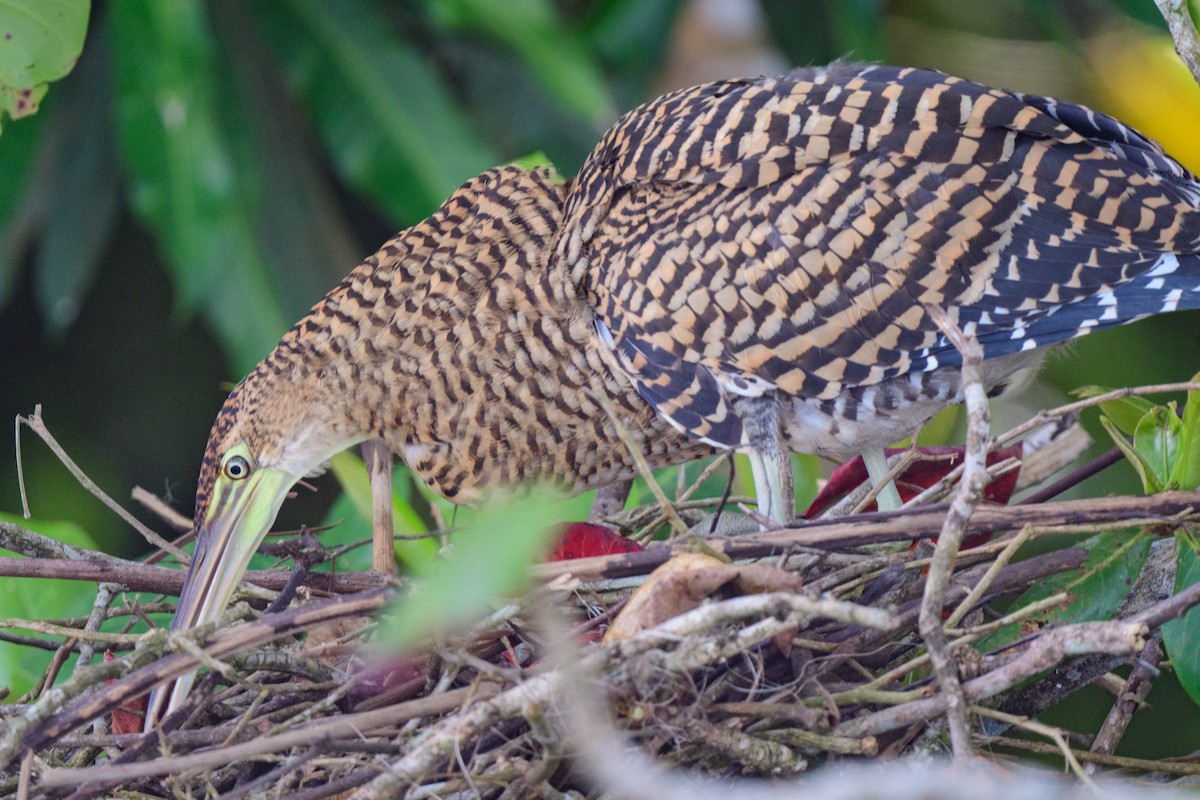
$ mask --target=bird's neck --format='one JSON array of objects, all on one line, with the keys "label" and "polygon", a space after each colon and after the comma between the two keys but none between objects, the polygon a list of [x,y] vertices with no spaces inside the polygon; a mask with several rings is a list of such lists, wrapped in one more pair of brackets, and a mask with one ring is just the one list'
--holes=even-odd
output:
[{"label": "bird's neck", "polygon": [[381,435],[433,489],[456,502],[477,502],[494,488],[530,480],[552,480],[578,491],[634,474],[634,463],[612,420],[596,399],[600,393],[609,397],[621,423],[654,464],[702,456],[704,448],[673,430],[639,399],[630,383],[613,368],[608,351],[599,343],[591,313],[552,256],[566,190],[547,172],[504,168],[486,173],[458,190],[431,218],[398,235],[357,268],[284,338],[278,349],[301,348],[316,352],[317,375],[333,414],[348,421],[355,439]]}]

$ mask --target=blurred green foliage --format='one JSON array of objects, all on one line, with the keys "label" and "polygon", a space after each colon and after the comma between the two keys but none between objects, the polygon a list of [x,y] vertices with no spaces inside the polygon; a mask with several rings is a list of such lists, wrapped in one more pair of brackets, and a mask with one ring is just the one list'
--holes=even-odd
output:
[{"label": "blurred green foliage", "polygon": [[[1090,103],[1135,122],[1195,169],[1200,168],[1200,139],[1190,121],[1200,116],[1200,92],[1181,71],[1151,0],[762,0],[739,5],[711,0],[244,0],[106,0],[94,8],[82,56],[72,74],[51,88],[38,115],[5,124],[0,141],[0,411],[11,417],[41,403],[49,426],[95,481],[121,499],[137,484],[164,495],[186,514],[209,425],[225,393],[325,291],[391,234],[429,214],[458,184],[490,166],[541,151],[566,175],[572,175],[618,112],[678,85],[763,67],[728,64],[805,65],[846,57],[939,68],[991,84]],[[999,416],[1018,417],[1064,398],[1063,390],[1087,383],[1122,385],[1182,379],[1196,371],[1200,316],[1182,313],[1087,337],[1049,364],[1037,389]],[[68,519],[110,552],[132,554],[143,546],[36,445],[25,446],[25,467],[34,514],[41,519]],[[353,490],[330,511],[340,492],[332,475],[286,507],[279,527],[346,517],[341,543],[367,537]],[[399,471],[398,496],[413,528],[454,513]],[[1136,474],[1123,466],[1095,481],[1086,491],[1137,491]],[[0,458],[0,511],[19,509],[13,460]],[[819,463],[799,459],[797,491],[812,496]],[[84,0],[8,0],[45,8],[88,9]],[[349,461],[338,470],[349,487],[363,480]],[[717,474],[701,492],[719,495],[725,481]],[[0,88],[8,78],[0,24]],[[581,515],[586,496],[564,513]]]}]

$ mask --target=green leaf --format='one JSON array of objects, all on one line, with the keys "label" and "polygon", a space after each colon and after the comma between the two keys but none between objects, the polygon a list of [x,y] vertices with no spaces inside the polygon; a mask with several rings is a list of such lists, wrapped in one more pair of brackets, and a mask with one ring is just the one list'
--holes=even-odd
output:
[{"label": "green leaf", "polygon": [[580,33],[587,46],[599,54],[607,65],[614,65],[627,75],[648,79],[658,72],[675,27],[674,23],[683,4],[683,0],[604,0],[596,5],[591,17],[586,22]]},{"label": "green leaf", "polygon": [[976,647],[985,653],[1017,639],[1029,624],[1069,623],[1108,619],[1125,599],[1142,567],[1154,537],[1139,529],[1134,531],[1124,530],[1105,532],[1089,538],[1081,544],[1087,552],[1082,565],[1077,569],[1050,576],[1029,589],[1014,602],[1011,610],[1016,610],[1061,592],[1071,595],[1067,605],[1032,616],[1025,622],[1007,626],[981,641]]},{"label": "green leaf", "polygon": [[887,51],[883,21],[884,3],[880,0],[826,0],[825,3],[837,44],[841,52],[851,54],[856,61],[882,61],[886,56]]},{"label": "green leaf", "polygon": [[496,604],[511,596],[528,583],[530,566],[547,548],[554,531],[552,524],[561,515],[561,508],[546,496],[535,496],[513,501],[499,501],[482,510],[472,526],[458,531],[452,536],[453,552],[443,561],[436,561],[423,579],[415,582],[412,590],[399,599],[395,615],[381,625],[381,644],[393,648],[408,648],[430,635],[442,636],[483,616]]},{"label": "green leaf", "polygon": [[1143,485],[1143,489],[1146,494],[1152,494],[1162,490],[1162,485],[1158,483],[1151,467],[1109,418],[1105,416],[1100,416],[1100,423],[1107,431],[1117,447],[1121,450],[1127,460],[1133,467],[1137,473]]},{"label": "green leaf", "polygon": [[450,27],[479,33],[508,47],[517,53],[542,86],[561,104],[597,124],[607,123],[616,116],[616,110],[599,69],[574,32],[564,26],[552,4],[546,0],[424,0],[424,4],[436,22]]},{"label": "green leaf", "polygon": [[[1173,668],[1181,684],[1196,704],[1200,705],[1200,607],[1193,607],[1184,616],[1163,625],[1163,642]],[[1178,593],[1200,581],[1200,545],[1197,541],[1194,529],[1185,529],[1176,536],[1177,567],[1174,592]]]},{"label": "green leaf", "polygon": [[[1190,491],[1200,488],[1200,391],[1190,391],[1188,395],[1179,430],[1177,453],[1170,476],[1170,483],[1181,489]],[[1193,382],[1200,380],[1200,373],[1192,378]]]},{"label": "green leaf", "polygon": [[[1132,396],[1100,403],[1100,408],[1103,414],[1107,415],[1125,435],[1131,436],[1142,418],[1156,407],[1154,403],[1142,397]],[[1081,398],[1086,399],[1109,393],[1111,389],[1103,386],[1089,385],[1075,390],[1072,394]]]},{"label": "green leaf", "polygon": [[[331,458],[331,470],[343,488],[343,496],[326,517],[330,523],[342,520],[347,521],[333,531],[334,537],[322,536],[326,544],[347,544],[372,537],[372,502],[369,476],[363,460],[350,451],[344,451]],[[397,541],[394,546],[395,554],[408,571],[418,573],[425,571],[438,549],[436,540],[429,538]],[[409,536],[428,532],[428,527],[418,513],[402,494],[394,490],[392,505],[394,534]],[[370,548],[362,548],[366,555],[366,566],[370,566]]]},{"label": "green leaf", "polygon": [[340,174],[350,183],[366,193],[399,220],[415,221],[428,215],[467,179],[500,161],[474,133],[443,80],[416,49],[390,33],[388,21],[367,0],[343,0],[335,6],[311,0],[261,0],[252,6],[256,19],[281,56],[290,82],[303,98]]},{"label": "green leaf", "polygon": [[44,166],[38,164],[38,153],[43,143],[46,115],[40,115],[9,125],[0,141],[0,190],[0,309],[4,306],[15,280],[30,239],[45,214],[45,193],[36,173],[45,171]]},{"label": "green leaf", "polygon": [[42,181],[52,213],[45,216],[34,268],[34,291],[50,333],[62,333],[75,319],[84,296],[90,288],[118,221],[120,176],[109,109],[112,103],[107,77],[107,53],[102,39],[89,50],[87,67],[65,86],[51,114],[52,126],[46,142],[50,156]]},{"label": "green leaf", "polygon": [[[52,579],[0,577],[0,618],[11,618],[51,620],[88,614],[94,594],[88,586],[77,581]],[[0,642],[0,686],[8,687],[14,697],[22,695],[34,686],[48,667],[53,651],[29,648],[14,643]],[[24,519],[15,515],[0,513],[0,520],[12,523],[70,545],[96,549],[96,544],[87,532],[72,522]],[[25,631],[19,633],[38,638],[53,638]],[[0,556],[18,555],[0,547]]]},{"label": "green leaf", "polygon": [[90,0],[4,0],[0,5],[0,124],[6,111],[14,120],[35,113],[51,82],[60,79],[71,71],[82,49],[90,10]]},{"label": "green leaf", "polygon": [[1140,420],[1134,432],[1133,445],[1154,477],[1155,483],[1161,490],[1169,487],[1169,481],[1178,447],[1181,423],[1176,415],[1174,403],[1167,406],[1158,406]]},{"label": "green leaf", "polygon": [[253,210],[244,203],[231,143],[217,99],[220,69],[204,5],[198,0],[122,0],[110,6],[119,140],[135,212],[151,226],[164,250],[184,307],[202,309],[241,373],[247,371],[273,346],[291,321],[281,310],[269,271],[255,245],[251,225]]}]

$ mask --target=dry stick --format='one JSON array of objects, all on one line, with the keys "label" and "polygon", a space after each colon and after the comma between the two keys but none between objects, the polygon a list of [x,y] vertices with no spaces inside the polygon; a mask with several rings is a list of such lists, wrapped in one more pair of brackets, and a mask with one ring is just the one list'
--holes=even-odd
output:
[{"label": "dry stick", "polygon": [[677,534],[685,533],[688,529],[659,485],[647,460],[630,433],[617,414],[611,400],[604,391],[596,391],[593,396],[613,424],[620,439],[634,460],[638,470],[669,520],[673,530]]},{"label": "dry stick", "polygon": [[1174,42],[1176,51],[1187,66],[1195,81],[1200,85],[1200,38],[1190,14],[1188,0],[1155,0],[1155,4],[1166,21]]},{"label": "dry stick", "polygon": [[959,678],[958,667],[949,648],[942,618],[948,586],[954,571],[957,555],[971,517],[979,503],[988,481],[986,462],[990,416],[982,372],[983,350],[975,336],[962,331],[949,319],[941,308],[931,306],[927,312],[962,356],[962,386],[967,413],[967,441],[964,453],[963,472],[940,533],[930,565],[918,621],[918,629],[926,644],[937,679],[946,700],[947,719],[955,761],[961,764],[974,755],[967,704]]},{"label": "dry stick", "polygon": [[79,560],[95,560],[116,564],[133,565],[137,563],[117,558],[101,552],[65,544],[54,539],[32,531],[10,522],[0,520],[0,547],[17,553],[30,559]]},{"label": "dry stick", "polygon": [[1017,550],[1029,540],[1037,529],[1032,526],[1024,526],[1018,534],[1009,541],[1001,552],[993,561],[983,577],[972,589],[945,621],[945,628],[954,628],[985,594],[991,586],[996,576],[1011,560]]},{"label": "dry stick", "polygon": [[[182,652],[160,658],[167,640],[166,631],[156,631],[147,635],[145,643],[120,660],[77,671],[67,683],[55,688],[50,697],[29,707],[20,720],[13,720],[0,733],[0,769],[8,764],[19,749],[38,749],[51,743],[85,722],[143,694],[153,687],[197,668],[197,659]],[[247,614],[246,606],[241,604],[223,613],[217,623],[204,625],[174,635],[202,641],[212,636],[204,651],[211,657],[217,659],[305,630],[324,622],[371,613],[384,607],[392,592],[382,589],[374,589],[352,595],[317,601],[232,627],[232,622]],[[127,676],[84,697],[78,695],[85,689],[94,687],[107,678],[126,674]]]},{"label": "dry stick", "polygon": [[[107,582],[99,584],[91,613],[84,627],[85,632],[99,632],[101,625],[107,618],[108,607],[123,587],[117,584]],[[77,666],[85,666],[91,663],[94,652],[94,641],[85,640],[79,650],[79,656],[76,662]]]},{"label": "dry stick", "polygon": [[78,467],[48,430],[41,416],[41,407],[39,403],[30,417],[17,417],[18,426],[24,424],[37,434],[50,448],[81,486],[100,500],[151,544],[173,555],[183,563],[188,563],[188,556],[165,539],[144,525],[100,488]]},{"label": "dry stick", "polygon": [[[723,465],[732,460],[733,452],[727,452],[718,456],[709,464],[704,469],[694,482],[681,493],[677,494],[673,507],[677,509],[685,507],[684,505],[691,497],[712,474]],[[629,537],[635,541],[643,542],[668,519],[665,512],[660,514],[648,524],[644,526]]]},{"label": "dry stick", "polygon": [[155,514],[172,527],[182,532],[191,532],[193,528],[193,521],[170,506],[156,495],[139,486],[135,486],[131,493],[131,499],[141,504],[148,510]]},{"label": "dry stick", "polygon": [[[1139,652],[1144,646],[1148,629],[1143,623],[1123,621],[1079,623],[1045,630],[1034,639],[1010,662],[963,684],[963,694],[969,702],[975,703],[1013,687],[1028,678],[1053,667],[1068,657],[1093,654],[1128,655]],[[946,712],[948,698],[943,694],[891,707],[842,723],[832,732],[835,736],[858,737],[877,735],[935,717]]]},{"label": "dry stick", "polygon": [[[1163,655],[1160,632],[1156,631],[1155,635],[1150,637],[1135,663],[1130,674],[1108,714],[1090,749],[1093,753],[1112,754],[1115,750],[1135,714],[1141,707],[1152,685],[1152,679],[1158,675],[1157,665],[1161,662]],[[1095,763],[1088,763],[1087,772],[1095,771]]]},{"label": "dry stick", "polygon": [[1062,731],[1058,728],[1021,717],[982,707],[976,706],[971,710],[979,716],[988,717],[1048,738],[1055,744],[1075,776],[1081,780],[1088,788],[1099,794],[1099,788],[1085,771],[1072,752]]},{"label": "dry stick", "polygon": [[[125,561],[113,558],[103,559],[90,557],[85,560],[65,561],[53,558],[0,557],[0,577],[29,577],[115,583],[134,591],[143,591],[177,595],[182,587],[186,573],[182,570]],[[322,594],[344,594],[389,584],[390,578],[375,573],[357,572],[339,573],[307,573],[306,584],[309,589]],[[294,574],[292,570],[270,569],[247,571],[244,581],[261,590],[280,591]],[[264,595],[264,599],[274,599],[274,595]]]},{"label": "dry stick", "polygon": [[1013,441],[1051,421],[1101,404],[1136,396],[1168,393],[1200,391],[1200,381],[1157,384],[1117,389],[1051,409],[1041,411],[1023,423],[996,437],[992,445],[998,447]]},{"label": "dry stick", "polygon": [[[701,606],[607,648],[593,650],[578,658],[579,668],[589,674],[607,674],[615,663],[627,664],[629,674],[637,674],[637,666],[628,666],[631,658],[651,653],[655,670],[681,674],[729,658],[781,632],[818,617],[888,629],[895,623],[891,615],[880,610],[837,601],[805,598],[798,595],[779,593],[740,597]],[[562,705],[568,676],[562,669],[542,673],[517,686],[438,722],[401,758],[388,764],[387,771],[351,796],[351,800],[393,797],[434,769],[447,757],[452,757],[456,745],[502,719],[519,714],[529,705]],[[744,624],[748,620],[757,620],[731,633],[723,632],[726,625]],[[663,653],[660,648],[673,645],[676,649]],[[717,636],[700,635],[717,629]]]},{"label": "dry stick", "polygon": [[[937,507],[862,515],[860,519],[812,520],[800,527],[737,535],[733,537],[706,539],[706,545],[736,560],[786,554],[798,546],[826,550],[936,537],[945,521],[945,511]],[[968,534],[1011,530],[1030,525],[1040,528],[1118,523],[1128,526],[1165,524],[1176,527],[1200,520],[1200,492],[1173,491],[1147,496],[1095,498],[1047,503],[1036,506],[980,506],[970,520]],[[570,578],[586,581],[645,574],[666,561],[674,551],[669,547],[654,544],[644,551],[533,565],[529,570],[534,577],[548,581]]]},{"label": "dry stick", "polygon": [[388,729],[407,720],[454,710],[470,699],[483,700],[495,696],[498,687],[486,682],[479,686],[467,687],[381,709],[326,718],[282,733],[268,736],[253,736],[242,742],[183,756],[160,758],[152,761],[89,767],[49,769],[42,773],[41,784],[47,787],[72,786],[96,782],[124,781],[222,765],[257,756],[281,752],[325,738],[342,737],[360,737],[369,732]]}]

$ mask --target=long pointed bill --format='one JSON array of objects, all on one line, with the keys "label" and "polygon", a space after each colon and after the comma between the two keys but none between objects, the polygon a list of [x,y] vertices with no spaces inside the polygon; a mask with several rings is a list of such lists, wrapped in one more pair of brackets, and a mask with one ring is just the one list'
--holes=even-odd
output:
[{"label": "long pointed bill", "polygon": [[[259,468],[243,481],[227,483],[222,494],[215,498],[198,532],[195,550],[174,617],[170,625],[171,632],[192,627],[215,620],[231,598],[251,559],[273,523],[288,492],[299,478],[295,475],[270,468]],[[180,706],[194,682],[195,671],[154,690],[150,698],[146,714],[146,730],[152,728],[159,719]]]}]

